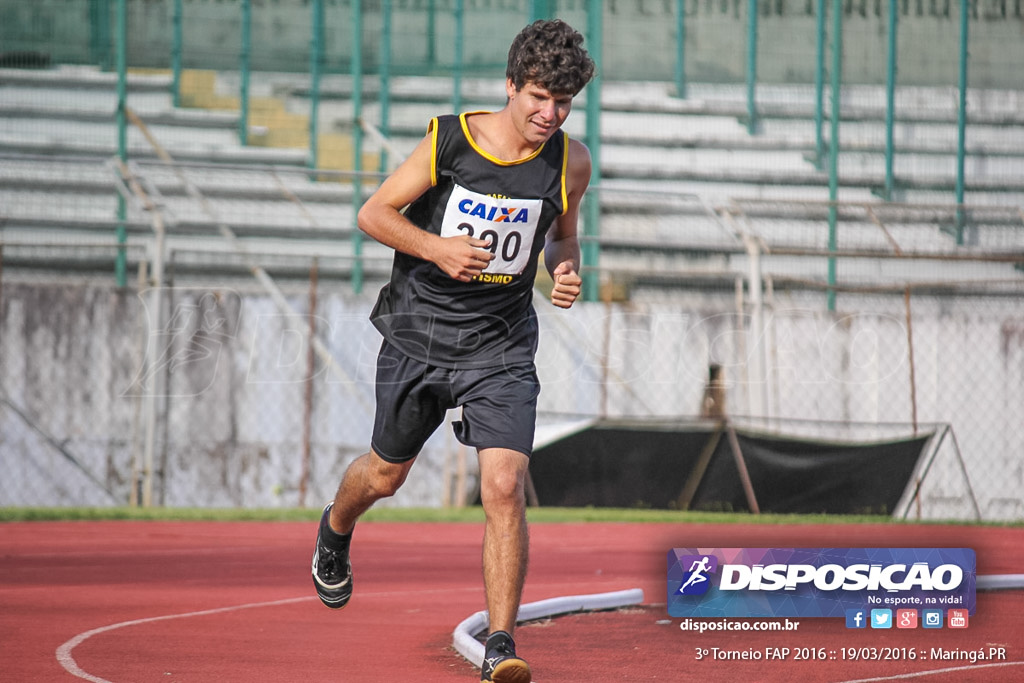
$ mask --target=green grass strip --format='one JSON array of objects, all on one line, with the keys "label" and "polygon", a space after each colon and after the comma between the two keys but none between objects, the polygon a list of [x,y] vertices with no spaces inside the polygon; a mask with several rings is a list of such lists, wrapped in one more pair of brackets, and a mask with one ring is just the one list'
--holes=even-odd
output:
[{"label": "green grass strip", "polygon": [[[719,524],[759,524],[778,525],[887,523],[892,524],[942,524],[1020,527],[1024,522],[976,522],[960,520],[899,520],[886,516],[858,515],[825,515],[754,514],[730,512],[686,512],[667,510],[596,508],[531,508],[528,512],[529,523],[571,523],[575,522],[628,523]],[[122,520],[185,521],[248,521],[273,522],[316,521],[320,515],[320,508],[216,509],[212,508],[54,507],[0,507],[0,522],[45,521],[99,521]],[[484,520],[482,508],[474,506],[462,508],[374,508],[363,517],[364,521],[403,522],[479,523]]]}]

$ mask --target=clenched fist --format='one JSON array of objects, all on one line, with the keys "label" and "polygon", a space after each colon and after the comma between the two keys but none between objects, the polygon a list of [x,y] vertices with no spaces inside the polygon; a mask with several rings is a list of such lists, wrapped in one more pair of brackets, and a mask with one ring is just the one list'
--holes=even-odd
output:
[{"label": "clenched fist", "polygon": [[580,294],[582,281],[580,276],[576,273],[574,264],[570,261],[559,263],[552,273],[554,284],[551,294],[551,300],[554,305],[566,309],[571,307]]}]

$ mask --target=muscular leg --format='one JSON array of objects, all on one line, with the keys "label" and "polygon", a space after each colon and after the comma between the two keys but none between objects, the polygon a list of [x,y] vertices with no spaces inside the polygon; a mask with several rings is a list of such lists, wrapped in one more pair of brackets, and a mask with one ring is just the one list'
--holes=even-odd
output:
[{"label": "muscular leg", "polygon": [[351,532],[358,518],[380,499],[394,495],[404,482],[415,459],[399,464],[392,463],[383,460],[372,450],[351,463],[344,475],[337,491],[330,517],[330,526],[337,533],[346,534]]},{"label": "muscular leg", "polygon": [[481,498],[486,517],[483,547],[483,569],[486,599],[490,622],[490,633],[501,630],[513,633],[525,579],[528,557],[528,538],[525,503],[525,480],[529,459],[522,453],[507,449],[482,449],[479,453],[481,477]]}]

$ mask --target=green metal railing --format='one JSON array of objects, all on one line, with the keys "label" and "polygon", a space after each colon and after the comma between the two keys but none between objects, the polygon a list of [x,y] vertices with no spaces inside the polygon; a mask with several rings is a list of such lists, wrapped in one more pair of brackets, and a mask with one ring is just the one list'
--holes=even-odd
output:
[{"label": "green metal railing", "polygon": [[600,121],[604,43],[603,38],[603,12],[593,10],[602,8],[600,0],[590,0],[589,5],[587,31],[588,49],[595,63],[595,75],[587,87],[586,104],[586,141],[590,150],[592,164],[591,189],[585,197],[582,252],[583,298],[587,301],[597,301],[600,295],[600,284],[597,271],[600,257],[597,239],[600,233],[601,131]]},{"label": "green metal railing", "polygon": [[969,29],[968,14],[968,4],[966,0],[960,0],[960,31],[958,71],[958,80],[957,143],[957,162],[955,193],[958,210],[956,230],[957,243],[962,245],[964,236],[965,218],[963,210],[965,186],[965,158],[967,115],[968,61],[968,33]]},{"label": "green metal railing", "polygon": [[897,55],[898,14],[896,1],[889,2],[886,86],[885,181],[882,197],[887,200],[892,198],[894,186],[893,170],[894,162],[894,137],[893,133],[895,122],[895,95]]},{"label": "green metal railing", "polygon": [[252,5],[250,0],[242,0],[241,39],[241,46],[239,63],[239,92],[240,112],[238,124],[238,130],[239,140],[242,145],[247,145],[249,136],[249,109],[250,101],[249,97],[250,77]]},{"label": "green metal railing", "polygon": [[[392,38],[393,17],[393,8],[391,0],[382,0],[382,26],[380,47],[379,74],[379,101],[380,111],[379,130],[384,137],[388,137],[390,133],[390,108],[391,100],[390,93]],[[389,151],[385,148],[381,148],[378,169],[381,173],[386,172],[389,167],[388,160]]]},{"label": "green metal railing", "polygon": [[826,0],[816,0],[815,27],[815,40],[814,95],[815,108],[814,113],[815,139],[814,164],[820,169],[825,158],[825,153],[823,133],[824,121],[824,75],[826,56],[825,52],[826,38]]},{"label": "green metal railing", "polygon": [[[127,159],[127,14],[126,0],[118,0],[116,11],[116,67],[118,76],[117,83],[117,157],[123,164]],[[117,193],[117,215],[118,223],[116,233],[118,249],[115,261],[115,279],[117,286],[123,288],[127,282],[127,229],[125,223],[127,216],[127,204],[124,196]]]},{"label": "green metal railing", "polygon": [[313,0],[312,5],[310,67],[310,84],[309,99],[310,103],[309,126],[309,148],[308,167],[313,168],[318,167],[318,146],[316,142],[319,138],[319,118],[321,78],[324,59],[324,30],[325,20],[323,0]]},{"label": "green metal railing", "polygon": [[[828,248],[829,252],[835,252],[838,246],[837,223],[838,203],[838,160],[840,152],[840,131],[842,64],[842,0],[833,0],[832,7],[833,18],[832,31],[831,101],[829,161],[829,187]],[[828,274],[827,309],[834,312],[836,305],[837,261],[832,256],[828,261]]]},{"label": "green metal railing", "polygon": [[[363,171],[363,130],[360,124],[363,113],[363,68],[362,64],[363,44],[362,36],[363,26],[361,2],[355,0],[352,4],[352,50],[351,73],[353,81],[352,97],[353,117],[352,135],[353,141],[353,213],[352,236],[354,257],[352,279],[353,290],[359,294],[363,289],[363,234],[357,227],[356,212],[363,204],[361,181],[361,175]],[[314,146],[318,142],[312,138],[309,145]]]},{"label": "green metal railing", "polygon": [[746,75],[747,110],[747,129],[749,134],[754,135],[758,130],[758,119],[756,95],[758,55],[757,51],[758,39],[758,0],[748,0],[747,20],[747,52]]},{"label": "green metal railing", "polygon": [[[110,31],[110,16],[111,9],[110,0],[92,0],[88,7],[90,29],[89,34],[89,55],[92,61],[98,65],[104,70],[110,70],[114,65],[112,61],[111,47],[112,43]],[[121,11],[119,6],[116,11]]]},{"label": "green metal railing", "polygon": [[183,45],[183,0],[174,0],[172,19],[172,34],[171,57],[172,83],[171,88],[174,107],[181,107],[181,84]]},{"label": "green metal railing", "polygon": [[676,48],[674,70],[675,93],[677,97],[686,98],[688,94],[688,85],[686,73],[686,0],[676,0],[675,7],[675,29],[676,37],[675,44]]},{"label": "green metal railing", "polygon": [[[379,131],[390,135],[391,82],[396,74],[447,75],[451,84],[451,108],[458,112],[464,108],[463,82],[467,73],[501,76],[503,50],[520,23],[561,15],[586,28],[587,46],[599,64],[598,75],[587,89],[586,140],[594,160],[593,187],[583,211],[583,261],[587,274],[595,272],[600,256],[598,252],[601,163],[600,97],[603,79],[631,80],[621,75],[622,69],[646,67],[648,78],[673,83],[673,95],[684,100],[693,96],[695,83],[705,83],[715,68],[725,74],[732,67],[724,62],[708,71],[707,30],[715,20],[746,28],[728,35],[746,50],[735,85],[744,85],[747,134],[760,135],[767,113],[760,94],[763,85],[778,83],[779,64],[794,55],[788,72],[805,74],[805,84],[813,90],[813,148],[806,158],[827,174],[829,201],[840,201],[843,188],[839,162],[845,152],[840,142],[844,72],[853,66],[843,58],[844,31],[849,35],[851,22],[864,21],[838,0],[818,0],[801,10],[749,0],[719,14],[709,5],[678,0],[649,21],[671,21],[672,30],[660,33],[618,30],[624,21],[642,21],[630,16],[626,2],[620,9],[600,2],[560,3],[554,0],[522,0],[517,4],[433,0],[413,6],[347,0],[348,12],[327,12],[325,0],[311,0],[294,21],[307,23],[306,67],[309,80],[308,167],[320,167],[320,108],[323,97],[324,77],[348,72],[352,79],[352,169],[355,206],[363,200],[358,176],[363,172],[363,120],[364,76],[375,73],[379,80]],[[903,34],[914,9],[893,0],[876,6],[878,25],[885,30],[877,54],[884,54],[884,65],[876,77],[884,89],[884,175],[874,193],[891,202],[901,188],[897,162],[902,152],[894,132],[902,121],[897,106],[898,87],[914,85],[901,67],[901,47],[905,56],[914,46]],[[250,76],[276,57],[265,39],[267,5],[246,0],[229,0],[217,10],[224,17],[236,10],[238,31],[221,45],[201,47],[223,54],[238,45],[234,60],[239,72],[238,140],[250,145]],[[125,71],[141,54],[131,43],[127,25],[138,5],[127,0],[83,0],[88,10],[87,54],[100,68],[118,70],[120,88],[125,88]],[[967,136],[970,132],[967,105],[968,76],[980,68],[971,61],[968,38],[971,16],[968,0],[958,3],[957,79],[956,132],[955,175],[950,199],[962,207],[969,186]],[[195,13],[214,10],[186,0],[164,0],[170,16],[167,51],[174,105],[181,106],[182,72],[196,66]],[[815,33],[791,40],[814,54],[813,64],[798,60],[796,47],[770,39],[780,20]],[[118,154],[126,155],[123,108],[125,93],[119,91]],[[963,243],[968,216],[961,210],[953,227],[957,243]],[[829,260],[829,308],[835,307],[835,260]],[[521,18],[514,23],[502,18],[489,25],[482,17],[498,10]],[[829,216],[829,246],[838,244],[835,209]],[[1012,78],[993,65],[986,67],[987,80]],[[597,283],[589,277],[584,288],[587,299],[598,297]],[[616,22],[616,36],[605,35],[605,20],[612,16]],[[388,169],[388,149],[383,149],[375,172]],[[703,35],[705,46],[688,41],[688,30]],[[357,290],[362,286],[362,270],[357,266],[352,281]],[[620,41],[625,34],[643,37],[629,46]],[[413,23],[427,30],[395,34]],[[655,44],[661,34],[671,35],[671,45]],[[124,279],[122,259],[116,266],[119,283]],[[358,229],[354,252],[363,253]],[[123,200],[119,200],[118,220],[124,220]],[[421,21],[409,22],[412,12]],[[333,10],[344,3],[329,3]]]}]

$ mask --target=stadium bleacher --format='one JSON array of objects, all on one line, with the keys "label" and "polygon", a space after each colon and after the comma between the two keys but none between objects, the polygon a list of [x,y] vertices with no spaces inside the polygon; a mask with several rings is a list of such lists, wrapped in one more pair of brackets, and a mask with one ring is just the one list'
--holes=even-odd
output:
[{"label": "stadium bleacher", "polygon": [[[747,267],[747,237],[755,239],[765,252],[827,250],[828,174],[816,156],[812,89],[789,86],[759,88],[759,133],[748,132],[743,87],[693,84],[686,99],[675,98],[665,83],[605,83],[602,91],[601,201],[601,269],[628,283],[730,286]],[[245,272],[246,260],[225,246],[215,227],[225,223],[266,266],[281,275],[303,277],[311,255],[321,256],[327,276],[349,277],[355,257],[352,184],[343,175],[315,183],[306,168],[308,149],[239,144],[237,111],[173,107],[168,73],[130,73],[128,104],[178,166],[166,164],[139,128],[130,125],[126,139],[131,171],[164,214],[178,273],[228,266]],[[954,210],[956,110],[948,88],[901,88],[897,111],[894,197],[885,203],[877,196],[885,183],[884,96],[880,88],[856,86],[844,91],[839,172],[842,227],[838,247],[881,257],[892,254],[1015,253],[1024,248],[1019,207],[1024,203],[1024,188],[1011,179],[1024,177],[1024,128],[1018,104],[1024,92],[973,91],[964,214]],[[110,244],[117,223],[118,187],[131,200],[117,170],[116,76],[90,67],[61,67],[54,69],[0,69],[0,218],[8,265],[33,267],[33,253],[46,263],[48,256],[28,244]],[[394,79],[390,96],[389,151],[406,154],[420,138],[430,117],[451,107],[451,81],[435,77]],[[351,78],[333,75],[323,81],[321,130],[351,130]],[[258,90],[277,98],[283,111],[308,111],[308,83],[289,74],[257,74]],[[768,275],[780,282],[820,277],[824,256],[803,253],[772,259]],[[500,81],[470,79],[463,83],[463,110],[499,108],[504,96]],[[948,264],[946,277],[1022,277],[1010,258],[1001,265],[965,259]],[[143,258],[152,219],[139,201],[129,201],[125,227],[136,258]],[[843,272],[849,282],[878,280],[888,264],[869,260],[852,263]],[[387,275],[387,251],[369,243],[361,253],[371,277]],[[900,278],[926,281],[933,276],[933,263],[901,261]],[[375,82],[368,82],[364,118],[372,124],[380,116]],[[571,135],[583,137],[585,119],[581,102],[566,126]],[[182,178],[183,171],[206,200],[198,203]],[[79,270],[99,264],[81,248]],[[962,214],[971,220],[966,231],[957,232],[955,223]]]}]

